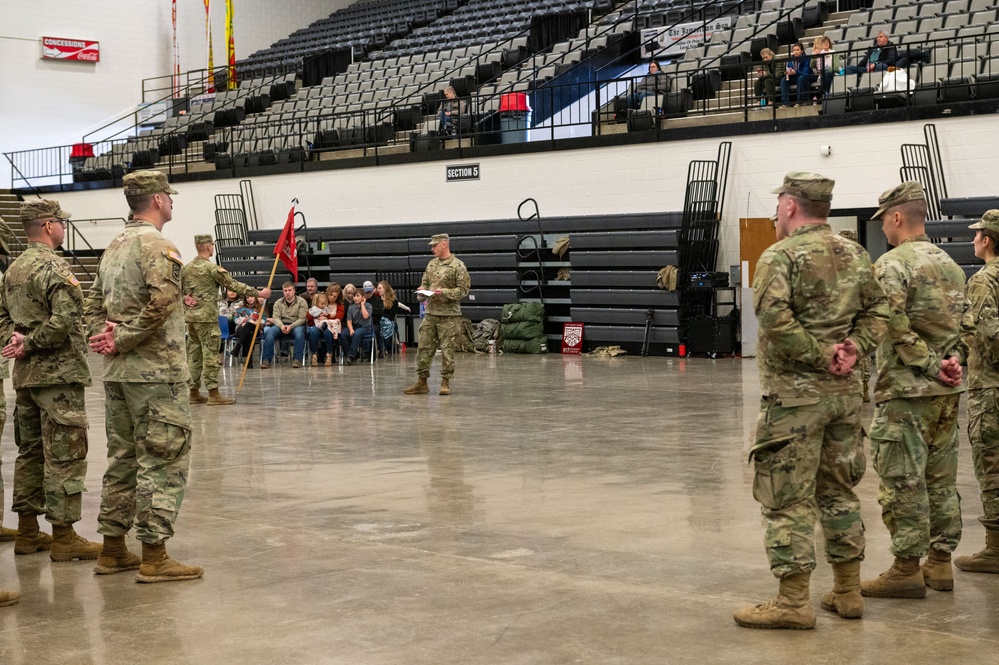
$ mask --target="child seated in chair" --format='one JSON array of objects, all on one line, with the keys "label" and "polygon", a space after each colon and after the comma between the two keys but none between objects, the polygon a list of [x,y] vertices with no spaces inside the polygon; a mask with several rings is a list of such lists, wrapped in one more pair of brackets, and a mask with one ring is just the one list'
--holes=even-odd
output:
[{"label": "child seated in chair", "polygon": [[357,289],[353,295],[353,303],[348,310],[347,317],[347,324],[348,332],[341,334],[342,344],[347,356],[346,364],[351,365],[358,357],[365,339],[370,339],[374,345],[372,315],[372,306],[367,302],[363,291]]}]

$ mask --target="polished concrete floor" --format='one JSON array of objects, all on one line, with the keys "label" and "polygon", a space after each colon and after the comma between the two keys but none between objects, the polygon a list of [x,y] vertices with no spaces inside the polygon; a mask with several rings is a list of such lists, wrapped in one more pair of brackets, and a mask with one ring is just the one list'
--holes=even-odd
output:
[{"label": "polished concrete floor", "polygon": [[[401,395],[414,375],[415,353],[369,366],[252,370],[237,406],[194,408],[195,440],[188,493],[169,550],[177,559],[205,567],[203,580],[140,586],[129,574],[95,577],[91,562],[52,564],[45,554],[14,557],[12,544],[0,544],[0,586],[21,589],[21,605],[0,609],[0,664],[177,663],[414,665],[418,664],[725,663],[999,663],[999,576],[958,574],[954,593],[929,592],[924,600],[869,600],[863,621],[845,621],[818,609],[818,595],[831,584],[830,568],[822,562],[813,578],[813,600],[820,615],[815,631],[751,631],[732,623],[734,609],[772,596],[775,590],[762,547],[762,528],[746,458],[759,396],[754,360],[461,355],[451,397]],[[101,389],[88,390],[91,424],[90,464],[81,533],[95,539],[105,441]],[[864,574],[872,577],[890,564],[885,527],[880,522],[874,473],[870,470],[860,486],[869,538]],[[964,499],[965,553],[978,550],[984,541],[967,440],[962,431],[960,489]],[[15,453],[10,424],[2,437],[5,523],[11,525],[10,484]],[[239,373],[226,369],[225,388],[232,390]]]}]

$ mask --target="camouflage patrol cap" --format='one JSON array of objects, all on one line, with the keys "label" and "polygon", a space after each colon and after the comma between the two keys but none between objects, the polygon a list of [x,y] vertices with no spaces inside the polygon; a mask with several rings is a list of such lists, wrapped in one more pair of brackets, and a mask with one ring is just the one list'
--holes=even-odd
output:
[{"label": "camouflage patrol cap", "polygon": [[844,229],[839,232],[839,235],[855,242],[859,242],[859,237],[856,231],[851,229]]},{"label": "camouflage patrol cap", "polygon": [[22,222],[27,222],[42,219],[52,218],[67,219],[71,217],[71,213],[61,209],[60,204],[54,200],[39,199],[20,203],[20,218]]},{"label": "camouflage patrol cap", "polygon": [[196,234],[194,237],[194,242],[196,246],[199,245],[213,244],[213,237],[209,234]]},{"label": "camouflage patrol cap", "polygon": [[879,198],[879,208],[872,218],[873,220],[877,220],[888,210],[902,204],[917,200],[925,200],[925,193],[921,184],[915,181],[906,181],[894,188],[886,191]]},{"label": "camouflage patrol cap", "polygon": [[804,199],[821,202],[831,202],[833,189],[835,181],[819,174],[807,172],[790,172],[785,175],[783,184],[771,192],[775,194],[786,193]]},{"label": "camouflage patrol cap", "polygon": [[980,221],[969,226],[969,228],[977,230],[979,229],[992,231],[999,234],[999,209],[992,209],[985,212]]},{"label": "camouflage patrol cap", "polygon": [[449,241],[449,235],[445,233],[441,234],[434,234],[431,238],[428,244],[432,246],[445,241]]},{"label": "camouflage patrol cap", "polygon": [[174,194],[179,194],[169,185],[166,174],[159,171],[143,170],[133,172],[128,174],[123,177],[124,196],[132,196],[161,193]]}]

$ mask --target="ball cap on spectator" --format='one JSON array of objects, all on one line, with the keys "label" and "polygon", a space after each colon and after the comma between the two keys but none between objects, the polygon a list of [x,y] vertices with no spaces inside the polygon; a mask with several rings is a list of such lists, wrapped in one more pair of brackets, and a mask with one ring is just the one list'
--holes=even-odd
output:
[{"label": "ball cap on spectator", "polygon": [[881,194],[879,198],[879,208],[872,218],[873,220],[877,220],[888,210],[902,204],[917,200],[925,200],[925,193],[921,184],[915,181],[906,181],[896,187]]},{"label": "ball cap on spectator", "polygon": [[445,241],[449,241],[449,235],[445,233],[441,234],[433,234],[428,244],[432,246]]},{"label": "ball cap on spectator", "polygon": [[161,193],[174,194],[179,194],[169,185],[166,174],[159,171],[143,170],[133,172],[128,174],[123,177],[124,196],[132,196]]},{"label": "ball cap on spectator", "polygon": [[977,230],[979,229],[988,230],[999,233],[999,209],[992,209],[985,212],[980,221],[969,226],[969,228]]},{"label": "ball cap on spectator", "polygon": [[365,293],[369,293],[374,292],[375,288],[371,281],[365,281],[362,288]]},{"label": "ball cap on spectator", "polygon": [[61,209],[60,204],[55,200],[51,200],[39,199],[20,203],[20,218],[22,222],[27,222],[42,219],[54,218],[63,219],[67,219],[71,217],[71,213]]},{"label": "ball cap on spectator", "polygon": [[801,198],[813,201],[828,202],[832,201],[832,192],[835,181],[819,174],[807,172],[790,172],[785,175],[783,184],[771,192],[777,194],[786,193]]},{"label": "ball cap on spectator", "polygon": [[196,234],[194,237],[194,241],[195,245],[200,245],[213,244],[213,239],[212,235],[208,234]]}]

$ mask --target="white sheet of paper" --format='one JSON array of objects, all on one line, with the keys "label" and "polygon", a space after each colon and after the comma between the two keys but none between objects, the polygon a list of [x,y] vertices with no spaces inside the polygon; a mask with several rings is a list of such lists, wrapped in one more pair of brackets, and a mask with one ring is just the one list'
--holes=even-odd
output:
[{"label": "white sheet of paper", "polygon": [[430,290],[421,289],[416,291],[418,294],[428,296],[432,296],[436,294],[434,292]]}]

